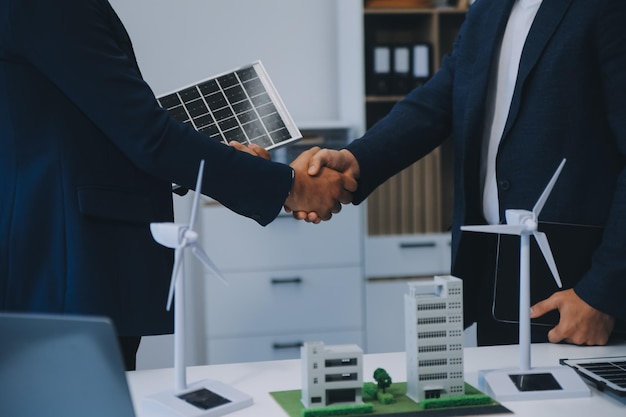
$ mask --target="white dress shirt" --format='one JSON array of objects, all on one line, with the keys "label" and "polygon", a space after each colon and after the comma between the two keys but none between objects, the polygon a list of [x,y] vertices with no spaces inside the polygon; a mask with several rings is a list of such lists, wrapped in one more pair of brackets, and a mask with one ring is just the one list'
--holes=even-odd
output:
[{"label": "white dress shirt", "polygon": [[513,6],[500,47],[500,51],[495,56],[494,66],[497,62],[497,74],[491,81],[488,89],[481,166],[483,182],[483,211],[488,224],[496,224],[500,222],[499,215],[498,192],[496,176],[496,157],[508,115],[517,77],[519,65],[524,44],[542,0],[517,0]]}]

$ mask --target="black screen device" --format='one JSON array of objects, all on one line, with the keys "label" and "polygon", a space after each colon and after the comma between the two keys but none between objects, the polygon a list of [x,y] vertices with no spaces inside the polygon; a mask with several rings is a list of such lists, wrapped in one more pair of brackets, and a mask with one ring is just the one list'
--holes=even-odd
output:
[{"label": "black screen device", "polygon": [[[573,288],[576,284],[589,269],[591,265],[593,253],[600,244],[602,238],[603,228],[594,226],[543,222],[539,222],[538,230],[546,234],[564,289]],[[493,316],[496,320],[506,322],[519,322],[519,267],[520,237],[513,235],[499,235],[498,240],[495,275]],[[549,297],[555,292],[560,290],[534,238],[531,236],[530,266],[531,305]],[[533,319],[532,324],[553,327],[559,322],[559,315],[556,310],[536,319]]]}]

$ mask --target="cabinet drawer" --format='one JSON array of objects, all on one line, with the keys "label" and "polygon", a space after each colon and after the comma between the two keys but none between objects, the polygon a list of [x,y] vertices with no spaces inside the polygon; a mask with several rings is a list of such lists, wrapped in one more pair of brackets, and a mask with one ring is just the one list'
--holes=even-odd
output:
[{"label": "cabinet drawer", "polygon": [[356,344],[362,347],[363,337],[361,330],[341,332],[295,333],[291,335],[282,335],[255,337],[227,338],[223,339],[210,339],[208,343],[208,356],[210,364],[291,359],[300,359],[300,347],[304,342],[321,341],[328,345],[335,344]]},{"label": "cabinet drawer", "polygon": [[208,305],[208,333],[210,337],[230,337],[317,331],[330,329],[335,330],[351,330],[362,327],[362,270],[357,267],[327,268],[311,270],[290,270],[237,273],[226,273],[227,287],[215,279],[208,282],[206,298]]},{"label": "cabinet drawer", "polygon": [[450,270],[450,234],[425,234],[423,235],[399,235],[368,237],[365,241],[365,276],[370,277],[398,277],[441,274],[447,274]]},{"label": "cabinet drawer", "polygon": [[[404,294],[408,294],[408,283],[417,280],[409,279],[391,279],[385,280],[368,281],[365,288],[366,318],[366,345],[367,353],[399,352],[405,350],[405,341]],[[381,310],[380,305],[387,306]]]},{"label": "cabinet drawer", "polygon": [[222,271],[235,271],[284,268],[355,265],[360,263],[362,250],[362,209],[355,206],[344,206],[341,212],[333,216],[331,220],[316,225],[296,220],[289,214],[283,213],[266,227],[262,227],[252,220],[238,215],[220,205],[204,205],[202,209],[202,235],[204,249]]}]

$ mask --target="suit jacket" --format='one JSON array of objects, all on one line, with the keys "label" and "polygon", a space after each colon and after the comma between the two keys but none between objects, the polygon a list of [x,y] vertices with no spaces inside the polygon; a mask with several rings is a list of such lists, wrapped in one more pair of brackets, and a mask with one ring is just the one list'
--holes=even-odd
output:
[{"label": "suit jacket", "polygon": [[15,310],[110,315],[121,335],[141,335],[171,332],[173,323],[165,308],[172,263],[172,251],[157,244],[150,235],[149,222],[173,221],[171,182],[193,189],[200,159],[206,160],[202,191],[231,209],[264,225],[270,222],[280,211],[292,184],[290,167],[257,158],[210,140],[186,125],[174,121],[158,104],[149,86],[142,80],[126,30],[106,0],[0,0],[0,310]]},{"label": "suit jacket", "polygon": [[[567,162],[541,214],[542,221],[605,226],[602,242],[593,255],[592,266],[575,287],[576,293],[589,304],[605,312],[622,318],[626,317],[626,188],[626,34],[623,28],[626,17],[626,3],[622,0],[544,0],[532,25],[523,50],[511,107],[497,155],[496,167],[501,219],[508,208],[531,209],[562,159],[567,157]],[[359,202],[386,179],[425,155],[451,135],[454,149],[454,200],[452,234],[453,265],[459,261],[460,252],[470,252],[465,258],[471,261],[473,248],[465,246],[460,230],[460,225],[484,223],[479,173],[480,157],[488,82],[495,75],[494,54],[505,29],[512,3],[504,0],[478,0],[470,9],[450,55],[445,58],[440,69],[426,85],[413,91],[393,108],[389,115],[371,128],[362,139],[352,143],[348,148],[357,158],[361,168],[361,176],[355,202]],[[466,271],[465,287],[470,293],[479,278]]]}]

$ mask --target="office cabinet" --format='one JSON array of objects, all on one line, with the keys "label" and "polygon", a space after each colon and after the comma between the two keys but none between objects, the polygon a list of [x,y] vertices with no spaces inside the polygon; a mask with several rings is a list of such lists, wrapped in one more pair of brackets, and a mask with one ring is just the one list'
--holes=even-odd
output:
[{"label": "office cabinet", "polygon": [[292,358],[299,357],[299,346],[306,341],[322,340],[328,342],[332,340],[363,345],[362,208],[348,205],[330,221],[315,225],[295,220],[289,215],[283,215],[264,228],[249,219],[243,218],[212,201],[202,207],[203,246],[226,278],[228,285],[214,279],[207,280],[205,285],[207,346],[209,363]]}]

